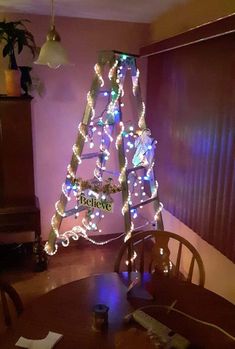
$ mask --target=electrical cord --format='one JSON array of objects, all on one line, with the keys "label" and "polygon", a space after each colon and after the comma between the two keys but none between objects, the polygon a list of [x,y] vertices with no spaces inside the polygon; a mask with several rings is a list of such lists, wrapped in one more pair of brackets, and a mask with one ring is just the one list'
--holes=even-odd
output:
[{"label": "electrical cord", "polygon": [[147,308],[155,307],[159,308],[163,308],[169,311],[167,312],[169,313],[172,311],[174,311],[194,321],[207,326],[214,328],[232,340],[235,341],[235,337],[229,333],[219,326],[216,325],[212,323],[201,320],[186,313],[174,307],[177,302],[177,300],[175,300],[170,306],[166,305],[147,305],[139,308],[136,310],[143,310]]}]

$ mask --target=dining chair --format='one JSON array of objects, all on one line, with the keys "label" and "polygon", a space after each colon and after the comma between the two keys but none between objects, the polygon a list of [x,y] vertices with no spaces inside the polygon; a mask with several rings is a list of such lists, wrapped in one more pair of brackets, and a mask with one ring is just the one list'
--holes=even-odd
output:
[{"label": "dining chair", "polygon": [[118,273],[122,271],[129,271],[127,272],[137,271],[141,273],[146,272],[154,273],[177,278],[203,286],[205,283],[205,271],[202,259],[200,255],[193,245],[183,237],[171,232],[151,230],[142,232],[135,233],[121,246],[115,262],[114,271]]},{"label": "dining chair", "polygon": [[14,307],[15,311],[18,317],[22,313],[23,309],[23,304],[19,295],[15,289],[9,284],[5,282],[0,280],[0,288],[1,302],[0,306],[2,309],[4,320],[5,325],[8,327],[12,325],[11,306],[11,302],[12,303]]}]

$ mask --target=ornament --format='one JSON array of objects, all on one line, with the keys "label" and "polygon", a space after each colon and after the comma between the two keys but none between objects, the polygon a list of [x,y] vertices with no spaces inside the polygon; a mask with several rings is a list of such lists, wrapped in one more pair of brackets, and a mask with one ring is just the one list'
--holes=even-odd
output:
[{"label": "ornament", "polygon": [[151,137],[151,132],[149,129],[145,129],[142,131],[137,131],[137,134],[139,134],[138,138],[135,141],[135,146],[136,150],[132,160],[132,162],[135,167],[139,166],[143,166],[149,168],[150,168],[153,162],[156,141]]}]

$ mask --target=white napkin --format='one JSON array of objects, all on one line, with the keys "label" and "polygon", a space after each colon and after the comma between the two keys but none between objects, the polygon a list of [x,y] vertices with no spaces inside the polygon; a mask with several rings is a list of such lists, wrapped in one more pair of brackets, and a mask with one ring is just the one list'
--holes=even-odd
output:
[{"label": "white napkin", "polygon": [[43,339],[37,340],[28,339],[24,337],[20,337],[18,341],[17,341],[15,345],[23,348],[36,349],[49,349],[53,348],[56,343],[61,339],[63,335],[49,331],[48,335]]}]

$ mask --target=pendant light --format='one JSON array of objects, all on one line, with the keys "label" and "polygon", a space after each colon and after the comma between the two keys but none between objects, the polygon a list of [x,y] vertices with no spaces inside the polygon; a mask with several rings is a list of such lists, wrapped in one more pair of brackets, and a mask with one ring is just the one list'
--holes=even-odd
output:
[{"label": "pendant light", "polygon": [[41,65],[47,65],[51,68],[57,69],[58,68],[62,65],[68,65],[69,63],[66,51],[65,50],[62,46],[60,42],[61,40],[59,35],[55,28],[54,4],[54,0],[51,0],[51,26],[46,38],[46,42],[42,45],[39,55],[38,59],[33,63]]}]

